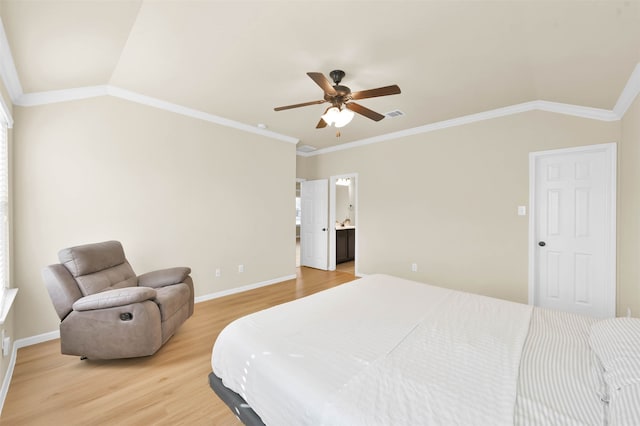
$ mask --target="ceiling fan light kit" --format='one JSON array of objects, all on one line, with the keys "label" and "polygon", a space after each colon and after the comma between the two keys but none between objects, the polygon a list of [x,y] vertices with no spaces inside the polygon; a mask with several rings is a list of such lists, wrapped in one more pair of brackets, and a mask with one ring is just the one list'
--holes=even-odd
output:
[{"label": "ceiling fan light kit", "polygon": [[345,72],[341,70],[334,70],[329,74],[334,83],[333,87],[328,79],[321,73],[317,72],[308,72],[307,74],[324,92],[324,99],[274,108],[275,111],[278,111],[329,102],[332,106],[328,108],[322,116],[316,127],[321,128],[332,125],[338,128],[343,127],[352,121],[355,112],[375,121],[381,121],[385,116],[352,101],[357,100],[390,95],[402,93],[400,89],[397,85],[388,86],[367,90],[352,93],[348,87],[339,84],[345,76]]},{"label": "ceiling fan light kit", "polygon": [[337,128],[341,128],[348,124],[352,120],[354,116],[354,112],[349,109],[344,107],[341,109],[335,106],[329,108],[321,118],[326,124],[330,126],[333,125]]}]

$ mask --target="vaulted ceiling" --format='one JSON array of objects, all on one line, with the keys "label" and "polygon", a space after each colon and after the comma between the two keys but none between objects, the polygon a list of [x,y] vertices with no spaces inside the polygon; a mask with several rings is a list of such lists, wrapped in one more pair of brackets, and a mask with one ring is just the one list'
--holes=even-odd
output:
[{"label": "vaulted ceiling", "polygon": [[[299,143],[324,148],[532,101],[545,101],[612,111],[640,57],[640,2],[636,1],[273,1],[155,1],[123,1],[1,0],[0,13],[23,93],[27,94],[107,85],[252,126],[264,123],[270,131],[300,139]],[[359,101],[362,105],[383,114],[397,109],[405,115],[376,122],[358,115],[336,138],[335,128],[314,129],[327,104],[276,112],[273,107],[322,99],[322,91],[305,73],[313,70],[327,75],[335,68],[347,72],[342,83],[355,91],[398,83],[402,94]]]}]

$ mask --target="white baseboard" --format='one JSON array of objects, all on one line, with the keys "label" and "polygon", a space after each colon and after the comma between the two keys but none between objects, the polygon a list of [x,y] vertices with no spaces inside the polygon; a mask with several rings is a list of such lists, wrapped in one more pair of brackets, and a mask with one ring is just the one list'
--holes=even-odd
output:
[{"label": "white baseboard", "polygon": [[59,331],[58,330],[26,338],[15,340],[12,347],[11,357],[9,361],[9,364],[2,383],[2,387],[0,389],[0,414],[2,413],[2,409],[8,392],[17,357],[17,350],[20,348],[51,340],[59,338]]},{"label": "white baseboard", "polygon": [[195,297],[195,303],[198,303],[242,292],[278,283],[296,278],[296,274],[293,274],[273,279],[236,288],[221,291],[201,296]]},{"label": "white baseboard", "polygon": [[1,389],[0,390],[0,414],[2,413],[2,409],[4,405],[5,400],[8,393],[9,387],[12,377],[13,372],[15,365],[17,353],[17,348],[14,342],[10,360],[9,359],[9,364],[3,380]]},{"label": "white baseboard", "polygon": [[50,332],[21,339],[17,339],[14,343],[14,350],[17,351],[17,349],[56,339],[60,337],[60,333],[58,329]]}]

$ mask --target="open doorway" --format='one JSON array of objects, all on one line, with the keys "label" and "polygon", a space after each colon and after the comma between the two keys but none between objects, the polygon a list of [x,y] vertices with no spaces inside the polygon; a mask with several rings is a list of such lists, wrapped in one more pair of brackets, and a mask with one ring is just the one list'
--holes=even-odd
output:
[{"label": "open doorway", "polygon": [[329,237],[329,269],[342,271],[356,274],[358,258],[357,254],[358,250],[357,238],[358,212],[357,192],[358,184],[357,173],[332,176],[329,181],[330,193],[329,223],[331,231]]}]

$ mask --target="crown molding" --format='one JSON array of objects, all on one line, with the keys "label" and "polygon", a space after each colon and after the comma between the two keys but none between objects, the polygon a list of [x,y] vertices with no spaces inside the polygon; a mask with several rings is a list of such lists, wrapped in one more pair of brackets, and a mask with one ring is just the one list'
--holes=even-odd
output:
[{"label": "crown molding", "polygon": [[12,128],[13,126],[13,120],[9,106],[5,103],[4,97],[0,96],[0,118],[6,123],[8,128]]},{"label": "crown molding", "polygon": [[14,101],[14,105],[26,107],[36,106],[91,98],[109,95],[108,94],[108,86],[101,85],[97,86],[90,86],[77,88],[30,93],[21,95]]},{"label": "crown molding", "polygon": [[0,75],[12,101],[14,103],[23,93],[11,51],[1,18],[0,19]]},{"label": "crown molding", "polygon": [[451,119],[390,133],[322,149],[307,153],[296,152],[299,157],[310,157],[324,154],[397,139],[415,135],[477,122],[536,110],[568,115],[604,121],[613,121],[620,120],[620,116],[610,110],[586,107],[540,100],[537,100],[514,105]]},{"label": "crown molding", "polygon": [[107,86],[107,95],[108,95],[153,107],[201,120],[213,123],[243,131],[294,144],[298,143],[299,139],[268,130],[235,121],[194,109],[130,91],[113,86]]},{"label": "crown molding", "polygon": [[[613,110],[608,110],[554,102],[539,100],[527,102],[438,122],[360,140],[307,153],[297,152],[298,156],[309,157],[371,144],[378,143],[443,129],[535,110],[550,112],[604,121],[619,121],[640,91],[640,63],[632,74],[616,105],[621,114]],[[28,107],[104,96],[110,96],[149,106],[243,131],[290,143],[297,144],[299,139],[204,112],[113,86],[103,85],[61,90],[23,94],[14,101],[15,105]]]},{"label": "crown molding", "polygon": [[532,102],[534,103],[532,110],[538,110],[579,117],[603,121],[616,121],[621,119],[621,117],[611,110],[574,105],[540,100]]},{"label": "crown molding", "polygon": [[626,112],[640,92],[640,64],[637,64],[619,97],[613,109],[614,113],[621,118],[626,114]]},{"label": "crown molding", "polygon": [[110,96],[167,111],[247,132],[290,143],[297,144],[299,139],[235,121],[194,109],[113,86],[107,85],[101,86],[92,86],[61,90],[23,94],[13,104],[25,107],[36,106],[91,98],[103,96]]}]

